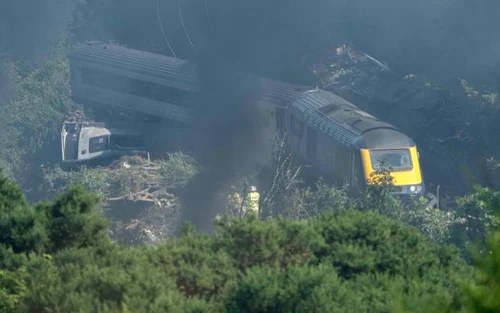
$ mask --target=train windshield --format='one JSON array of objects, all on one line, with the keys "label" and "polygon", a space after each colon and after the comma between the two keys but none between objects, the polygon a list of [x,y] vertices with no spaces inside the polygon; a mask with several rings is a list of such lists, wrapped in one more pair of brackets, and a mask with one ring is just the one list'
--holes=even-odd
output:
[{"label": "train windshield", "polygon": [[410,153],[410,151],[406,149],[396,149],[392,150],[371,150],[370,154],[372,166],[374,170],[381,170],[384,164],[384,163],[392,170],[397,171],[408,170],[412,169],[412,163]]}]

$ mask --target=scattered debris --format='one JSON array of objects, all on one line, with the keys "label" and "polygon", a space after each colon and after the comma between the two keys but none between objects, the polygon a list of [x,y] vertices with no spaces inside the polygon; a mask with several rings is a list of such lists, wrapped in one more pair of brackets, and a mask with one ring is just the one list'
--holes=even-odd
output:
[{"label": "scattered debris", "polygon": [[160,241],[176,233],[179,216],[179,202],[177,197],[174,193],[176,185],[172,184],[162,176],[162,160],[151,161],[139,156],[126,156],[102,169],[108,172],[108,176],[110,195],[105,199],[104,214],[110,219],[112,231],[111,235],[114,240],[126,245],[135,245]]}]

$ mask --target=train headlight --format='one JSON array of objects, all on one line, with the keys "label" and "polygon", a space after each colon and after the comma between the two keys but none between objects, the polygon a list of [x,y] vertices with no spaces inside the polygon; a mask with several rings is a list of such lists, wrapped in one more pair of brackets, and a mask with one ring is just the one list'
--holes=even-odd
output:
[{"label": "train headlight", "polygon": [[417,185],[411,185],[407,187],[408,192],[414,194],[418,194],[422,192],[423,190],[423,185],[419,185],[421,184]]}]

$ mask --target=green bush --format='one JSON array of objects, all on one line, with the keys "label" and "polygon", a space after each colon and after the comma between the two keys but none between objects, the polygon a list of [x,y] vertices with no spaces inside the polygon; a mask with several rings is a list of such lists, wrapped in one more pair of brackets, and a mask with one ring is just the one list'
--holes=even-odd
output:
[{"label": "green bush", "polygon": [[23,280],[24,275],[20,275],[24,269],[19,269],[16,271],[0,270],[0,311],[7,313],[15,313],[22,312],[21,308],[22,302],[24,299],[26,291],[26,286]]},{"label": "green bush", "polygon": [[44,180],[42,184],[42,188],[46,196],[51,197],[67,191],[70,186],[75,185],[80,185],[89,192],[100,195],[104,197],[108,196],[110,192],[108,179],[109,172],[105,169],[100,167],[92,168],[83,166],[77,170],[67,171],[58,166],[53,167],[42,167],[42,169]]},{"label": "green bush", "polygon": [[9,248],[15,253],[53,253],[62,249],[73,247],[85,247],[107,240],[105,236],[106,222],[97,212],[96,208],[99,202],[99,197],[87,194],[81,187],[73,187],[66,193],[59,196],[52,202],[44,201],[29,207],[21,190],[14,184],[3,176],[0,171],[0,245]]},{"label": "green bush", "polygon": [[[241,219],[224,218],[218,221],[216,232],[210,236],[187,229],[180,238],[174,238],[153,247],[140,246],[129,248],[111,243],[105,234],[106,223],[95,211],[99,199],[75,187],[50,202],[45,201],[29,207],[20,189],[3,176],[0,180],[0,280],[2,307],[7,312],[221,312],[438,312],[466,312],[475,298],[480,305],[496,308],[488,288],[496,289],[495,280],[497,251],[493,249],[491,257],[486,255],[478,276],[459,256],[456,250],[432,242],[416,229],[373,212],[363,212],[351,209],[324,212],[307,220],[282,218],[260,221],[252,217]],[[463,290],[462,284],[472,287]]]},{"label": "green bush", "polygon": [[176,152],[174,153],[169,153],[166,160],[162,160],[160,164],[160,174],[162,177],[163,183],[168,186],[174,186],[178,185],[183,186],[193,177],[198,173],[200,169],[198,163],[194,159],[187,155],[181,152]]},{"label": "green bush", "polygon": [[37,259],[32,262],[28,271],[27,285],[29,289],[24,301],[26,312],[37,312],[51,310],[59,312],[158,312],[208,312],[206,302],[197,298],[188,298],[184,296],[177,290],[174,279],[165,274],[169,268],[161,265],[153,266],[152,262],[148,260],[149,254],[140,247],[133,250],[114,247],[109,249],[68,250],[57,255],[53,261]]},{"label": "green bush", "polygon": [[474,193],[461,197],[457,199],[457,207],[455,213],[459,222],[452,229],[455,244],[464,247],[470,242],[484,246],[486,243],[488,233],[497,229],[499,225],[499,221],[494,210],[500,207],[500,192],[488,188],[476,187]]},{"label": "green bush", "polygon": [[130,249],[119,246],[94,245],[86,248],[73,248],[55,253],[52,259],[34,258],[28,263],[24,280],[27,287],[23,302],[29,312],[44,310],[91,312],[121,312],[126,308],[131,311],[164,312],[177,311],[204,312],[346,312],[355,310],[362,312],[398,312],[390,308],[435,296],[448,305],[452,305],[455,298],[460,296],[460,289],[454,278],[458,275],[465,278],[470,270],[453,251],[437,246],[416,231],[398,222],[391,221],[375,213],[365,213],[348,210],[340,212],[323,214],[308,221],[297,221],[282,219],[260,222],[252,218],[245,219],[221,220],[215,235],[209,236],[190,231],[180,238],[170,240],[154,248],[138,247]]}]

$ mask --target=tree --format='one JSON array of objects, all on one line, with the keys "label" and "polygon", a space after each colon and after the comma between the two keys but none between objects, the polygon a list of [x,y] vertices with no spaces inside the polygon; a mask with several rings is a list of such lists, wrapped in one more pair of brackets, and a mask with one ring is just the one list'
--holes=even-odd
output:
[{"label": "tree", "polygon": [[11,249],[16,253],[28,254],[32,252],[41,253],[54,253],[65,248],[91,246],[105,240],[106,220],[97,213],[96,208],[100,200],[99,197],[86,193],[82,187],[73,187],[65,194],[60,195],[53,202],[43,201],[33,206],[29,206],[20,188],[0,173],[0,245]]},{"label": "tree", "polygon": [[399,312],[397,308],[410,306],[432,298],[455,311],[463,309],[462,293],[457,276],[470,282],[471,270],[452,248],[435,244],[416,230],[372,211],[366,212],[350,209],[333,211],[324,210],[318,215],[309,219],[277,218],[262,222],[253,217],[232,219],[224,218],[216,222],[216,232],[211,236],[191,230],[185,231],[183,235],[152,247],[140,246],[132,248],[110,243],[105,234],[106,222],[94,211],[99,199],[76,186],[55,199],[29,206],[19,188],[3,176],[0,180],[0,195],[2,230],[0,245],[0,302],[6,312],[45,312],[50,311],[73,312],[169,312],[173,311],[200,312],[266,312],[319,311]]},{"label": "tree", "polygon": [[[500,291],[500,231],[499,227],[500,207],[500,192],[488,188],[476,187],[476,191],[471,197],[479,204],[476,208],[475,216],[471,216],[479,219],[479,221],[473,221],[475,226],[472,230],[473,239],[472,243],[471,250],[475,267],[479,271],[473,282],[468,281],[464,281],[465,291],[466,297],[464,301],[467,305],[468,312],[484,313],[489,312],[500,312],[500,301],[496,296]],[[483,224],[483,226],[478,228],[477,224]]]},{"label": "tree", "polygon": [[63,32],[48,59],[40,64],[34,64],[20,58],[10,57],[6,59],[5,66],[12,84],[12,97],[4,99],[0,102],[0,122],[2,129],[0,136],[0,163],[11,178],[15,178],[27,190],[38,188],[37,173],[38,168],[37,164],[60,157],[60,150],[50,145],[59,140],[58,136],[65,114],[78,106],[70,100],[69,71],[69,63],[66,57],[68,50],[68,32]]}]

